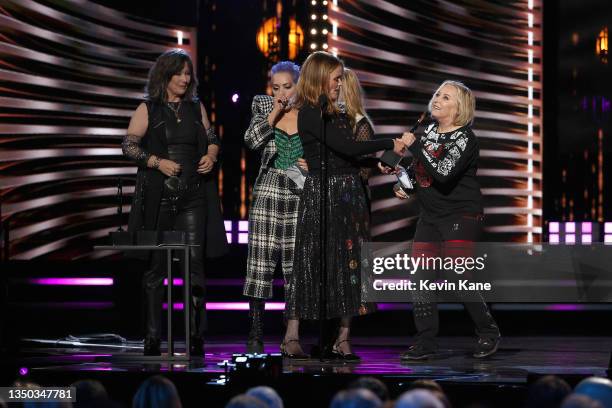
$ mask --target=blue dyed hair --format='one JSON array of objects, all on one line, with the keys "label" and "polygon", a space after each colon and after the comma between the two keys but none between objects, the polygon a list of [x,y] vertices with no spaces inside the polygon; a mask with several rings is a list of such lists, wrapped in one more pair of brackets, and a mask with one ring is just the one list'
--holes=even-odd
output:
[{"label": "blue dyed hair", "polygon": [[296,64],[291,61],[281,61],[271,67],[271,74],[273,75],[280,72],[286,72],[292,75],[293,81],[297,84],[300,74],[300,67]]}]

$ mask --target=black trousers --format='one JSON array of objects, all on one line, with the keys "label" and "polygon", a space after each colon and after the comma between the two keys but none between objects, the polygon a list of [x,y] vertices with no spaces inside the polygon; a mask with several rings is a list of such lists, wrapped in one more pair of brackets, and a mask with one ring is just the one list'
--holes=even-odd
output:
[{"label": "black trousers", "polygon": [[[417,225],[412,252],[414,256],[440,256],[445,257],[470,256],[470,243],[477,242],[482,234],[483,220],[482,215],[467,215],[442,221],[431,221],[420,219]],[[436,337],[439,331],[439,320],[437,303],[429,294],[417,293],[413,306],[413,315],[417,331],[415,343],[432,350],[437,349]],[[496,338],[500,336],[500,331],[486,304],[480,294],[472,295],[470,299],[462,299],[458,293],[458,301],[462,302],[474,323],[477,336]]]},{"label": "black trousers", "polygon": [[[204,236],[206,224],[206,211],[204,199],[200,198],[182,201],[175,204],[168,198],[163,198],[160,205],[157,228],[158,231],[185,231],[188,244],[199,245],[190,248],[190,276],[192,288],[191,317],[191,336],[202,336],[206,327],[206,314],[204,300],[205,294],[204,271]],[[162,283],[167,276],[167,256],[165,251],[153,251],[150,267],[143,275],[143,285],[146,305],[146,337],[151,338],[161,338],[162,304],[165,291]],[[183,251],[178,251],[173,255],[179,257],[181,271],[185,261]]]}]

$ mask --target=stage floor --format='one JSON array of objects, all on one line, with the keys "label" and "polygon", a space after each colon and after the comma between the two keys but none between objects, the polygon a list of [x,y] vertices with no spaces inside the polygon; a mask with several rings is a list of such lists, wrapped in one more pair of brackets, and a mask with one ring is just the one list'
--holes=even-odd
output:
[{"label": "stage floor", "polygon": [[[526,384],[529,375],[554,374],[564,376],[606,376],[612,348],[612,337],[503,337],[498,353],[486,359],[476,359],[470,356],[475,339],[464,337],[440,337],[440,353],[433,358],[420,362],[402,362],[398,355],[407,348],[410,339],[394,337],[370,338],[353,338],[353,350],[363,358],[360,363],[344,363],[336,361],[320,361],[315,359],[303,361],[283,360],[282,375],[328,375],[338,374],[369,375],[399,379],[429,378],[440,382],[455,383],[482,383]],[[222,365],[224,361],[231,361],[232,354],[245,352],[243,339],[213,337],[206,342],[206,359],[194,358],[190,362],[110,361],[110,355],[140,355],[141,351],[137,342],[131,342],[133,349],[104,346],[72,347],[51,347],[42,343],[29,341],[24,343],[17,361],[19,367],[26,367],[30,373],[79,372],[86,378],[88,372],[156,372],[182,372],[199,374],[213,381],[228,371]],[[268,341],[265,348],[267,353],[279,353],[278,344]],[[303,342],[306,350],[314,339],[307,339]],[[180,352],[182,343],[177,344]]]}]

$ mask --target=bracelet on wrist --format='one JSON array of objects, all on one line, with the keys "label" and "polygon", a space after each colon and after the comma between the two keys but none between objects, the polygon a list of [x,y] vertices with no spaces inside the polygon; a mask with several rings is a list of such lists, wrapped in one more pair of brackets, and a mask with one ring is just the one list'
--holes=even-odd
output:
[{"label": "bracelet on wrist", "polygon": [[159,157],[155,157],[152,164],[152,168],[157,169],[159,169],[160,164],[161,160]]}]

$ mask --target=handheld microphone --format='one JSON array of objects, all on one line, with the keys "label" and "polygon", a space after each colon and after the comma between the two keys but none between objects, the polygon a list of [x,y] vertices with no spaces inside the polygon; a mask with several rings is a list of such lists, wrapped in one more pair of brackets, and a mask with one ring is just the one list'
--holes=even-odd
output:
[{"label": "handheld microphone", "polygon": [[[396,168],[399,164],[403,156],[399,155],[392,150],[386,150],[380,158],[380,161],[386,166],[392,168]],[[427,111],[424,111],[419,117],[416,123],[411,127],[410,132],[414,134],[423,121],[427,115]]]},{"label": "handheld microphone", "polygon": [[414,126],[410,129],[410,133],[412,133],[414,134],[415,132],[421,124],[426,117],[428,112],[426,111],[422,113],[417,121]]}]

